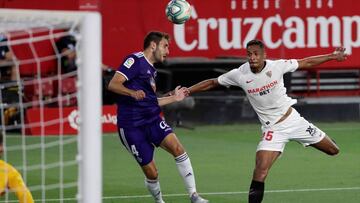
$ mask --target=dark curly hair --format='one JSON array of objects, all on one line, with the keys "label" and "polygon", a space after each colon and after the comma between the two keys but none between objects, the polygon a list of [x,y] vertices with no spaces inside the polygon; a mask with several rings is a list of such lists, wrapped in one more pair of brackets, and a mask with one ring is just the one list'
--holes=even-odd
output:
[{"label": "dark curly hair", "polygon": [[256,39],[249,41],[246,46],[247,49],[249,46],[253,46],[254,45],[258,46],[262,49],[264,49],[264,44],[261,40]]}]

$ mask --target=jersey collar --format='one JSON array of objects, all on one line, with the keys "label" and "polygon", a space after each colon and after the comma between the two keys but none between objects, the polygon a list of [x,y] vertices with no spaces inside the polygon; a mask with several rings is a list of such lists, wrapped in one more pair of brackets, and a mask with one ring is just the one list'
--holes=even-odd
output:
[{"label": "jersey collar", "polygon": [[154,66],[147,58],[143,52],[142,52],[145,59],[149,64],[149,66],[150,64],[153,68]]}]

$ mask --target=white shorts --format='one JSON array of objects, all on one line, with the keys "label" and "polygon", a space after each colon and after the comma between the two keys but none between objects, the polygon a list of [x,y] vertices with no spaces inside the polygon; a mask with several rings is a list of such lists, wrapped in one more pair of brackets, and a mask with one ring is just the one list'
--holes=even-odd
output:
[{"label": "white shorts", "polygon": [[302,117],[300,115],[294,108],[291,113],[285,120],[270,127],[266,126],[262,126],[262,137],[260,142],[257,147],[257,151],[262,150],[274,151],[278,151],[283,152],[285,147],[286,143],[292,140],[296,141],[300,143],[305,147],[319,142],[326,136],[324,132],[311,123],[306,120]]}]

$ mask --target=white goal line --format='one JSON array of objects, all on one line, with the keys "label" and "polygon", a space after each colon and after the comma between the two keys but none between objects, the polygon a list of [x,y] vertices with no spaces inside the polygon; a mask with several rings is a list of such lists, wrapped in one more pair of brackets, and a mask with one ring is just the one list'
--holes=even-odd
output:
[{"label": "white goal line", "polygon": [[[303,192],[308,192],[329,191],[334,191],[355,190],[360,190],[360,187],[347,187],[343,188],[317,188],[309,189],[311,188],[299,189],[275,190],[265,190],[265,193],[282,193]],[[117,199],[135,199],[150,198],[153,196],[147,195],[126,195],[122,196],[109,196],[101,198],[104,200]],[[249,192],[247,191],[235,191],[233,192],[215,192],[201,193],[199,194],[206,195],[229,195],[246,194]],[[77,199],[75,198],[65,198],[63,199],[46,199],[46,202],[58,202],[59,200],[68,201],[74,201]],[[163,194],[164,197],[188,196],[189,195],[184,193],[181,193],[177,194]],[[40,201],[42,200],[37,199],[39,200],[35,200],[35,202]],[[19,202],[14,200],[15,201],[7,201],[10,202]],[[1,203],[5,201],[0,201]]]},{"label": "white goal line", "polygon": [[[354,190],[360,190],[360,187],[346,187],[342,188],[312,188],[314,189],[308,188],[299,189],[283,190],[265,190],[265,193],[281,193],[302,192],[310,192],[329,191],[333,191]],[[110,196],[101,198],[104,200],[115,199],[134,199],[149,198],[153,197],[150,195],[126,195],[122,196]],[[199,194],[206,195],[233,195],[242,194],[246,194],[250,191],[235,191],[233,192],[207,192],[201,193]],[[63,199],[46,199],[46,202],[57,202],[60,200],[67,202],[65,201],[73,201],[77,199],[75,198],[65,198]],[[163,194],[163,197],[177,197],[188,196],[188,194],[182,193],[180,194]],[[16,200],[12,200],[14,201],[7,201],[10,202],[19,202]],[[42,201],[38,199],[34,202]]]},{"label": "white goal line", "polygon": [[[324,188],[304,189],[298,189],[278,190],[265,190],[265,193],[282,193],[301,192],[307,192],[326,191],[333,191],[352,190],[360,190],[360,187],[347,187],[345,188]],[[103,199],[127,199],[142,198],[146,198],[153,197],[150,195],[130,195],[126,196],[119,196],[107,197],[103,197]],[[217,192],[201,193],[199,194],[206,195],[229,195],[246,194],[249,192],[247,191],[235,191],[233,192]],[[170,197],[183,196],[187,196],[189,195],[184,193],[182,194],[163,194],[164,197]]]}]

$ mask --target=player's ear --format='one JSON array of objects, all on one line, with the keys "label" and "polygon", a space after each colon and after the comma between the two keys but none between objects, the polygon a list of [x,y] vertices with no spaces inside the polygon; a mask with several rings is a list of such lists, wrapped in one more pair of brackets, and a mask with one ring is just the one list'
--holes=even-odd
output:
[{"label": "player's ear", "polygon": [[156,46],[157,46],[155,42],[153,41],[151,41],[150,46],[152,51],[155,51],[156,50]]}]

